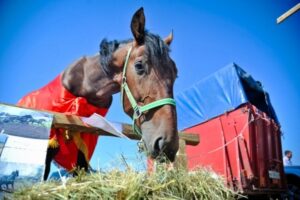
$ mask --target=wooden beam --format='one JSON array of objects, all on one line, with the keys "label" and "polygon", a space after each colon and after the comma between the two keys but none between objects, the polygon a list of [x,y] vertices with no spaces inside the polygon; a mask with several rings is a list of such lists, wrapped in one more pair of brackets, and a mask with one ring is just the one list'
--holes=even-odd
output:
[{"label": "wooden beam", "polygon": [[277,24],[281,23],[282,22],[287,18],[299,10],[300,10],[300,3],[299,3],[293,7],[279,17],[277,19]]},{"label": "wooden beam", "polygon": [[[99,128],[98,128],[86,126],[81,120],[80,117],[73,115],[65,115],[61,113],[55,113],[54,116],[53,127],[56,128],[62,128],[75,131],[94,133],[101,135],[110,136],[116,136]],[[194,134],[182,132],[177,133],[179,134],[180,139],[181,139],[185,140],[187,145],[191,145],[195,146],[195,145],[199,144],[199,138],[198,134]],[[141,139],[139,135],[135,134],[132,130],[132,126],[128,124],[121,123],[122,131],[122,133],[128,137],[128,138],[136,140],[140,140]]]},{"label": "wooden beam", "polygon": [[[53,119],[52,127],[55,128],[61,128],[69,130],[76,132],[83,132],[94,133],[99,135],[108,136],[112,136],[116,137],[116,136],[104,130],[84,124],[79,116],[73,115],[67,115],[63,113],[48,111],[43,110],[29,109],[30,110],[38,111],[53,114],[54,118]],[[187,133],[183,132],[178,132],[180,139],[181,139],[185,140],[187,145],[191,145],[195,146],[195,145],[199,144],[199,138],[198,134]],[[131,125],[121,123],[122,131],[123,134],[125,135],[129,138],[135,140],[141,140],[140,136],[134,133],[133,133]],[[28,109],[28,108],[12,105],[4,104],[2,105],[17,107]]]},{"label": "wooden beam", "polygon": [[[189,145],[195,146],[199,144],[199,135],[197,134],[182,132],[178,132],[179,136],[180,139],[185,140],[186,144]],[[122,122],[122,133],[129,137],[130,139],[134,139],[139,140],[141,139],[138,135],[134,134],[132,130],[132,126],[128,124],[123,124]]]}]

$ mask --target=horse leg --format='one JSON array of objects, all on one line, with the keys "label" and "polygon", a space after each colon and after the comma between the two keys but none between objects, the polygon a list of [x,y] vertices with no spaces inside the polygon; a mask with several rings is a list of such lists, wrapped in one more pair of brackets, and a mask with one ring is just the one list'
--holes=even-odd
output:
[{"label": "horse leg", "polygon": [[79,169],[83,169],[82,168],[87,172],[88,170],[88,162],[86,160],[85,156],[83,152],[79,150],[78,152],[77,161],[77,167],[78,165]]},{"label": "horse leg", "polygon": [[43,180],[46,181],[48,177],[50,170],[51,166],[51,162],[57,153],[58,153],[59,149],[57,146],[57,148],[53,148],[49,147],[48,146],[47,151],[45,163],[45,168]]},{"label": "horse leg", "polygon": [[73,140],[78,149],[77,159],[77,163],[76,164],[79,169],[81,169],[83,168],[87,173],[89,165],[88,150],[86,145],[82,139],[81,136],[80,132],[76,132],[74,133],[73,134]]}]

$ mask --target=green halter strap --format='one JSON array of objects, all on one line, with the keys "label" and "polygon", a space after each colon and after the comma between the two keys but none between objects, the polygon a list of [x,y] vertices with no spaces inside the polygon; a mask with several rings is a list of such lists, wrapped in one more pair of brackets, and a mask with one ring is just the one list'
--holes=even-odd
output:
[{"label": "green halter strap", "polygon": [[123,105],[123,101],[124,91],[127,96],[132,107],[134,112],[132,117],[133,121],[133,132],[141,136],[142,134],[141,130],[135,125],[135,121],[145,112],[154,108],[156,108],[165,105],[171,105],[176,106],[176,103],[174,99],[172,98],[165,98],[155,101],[143,106],[139,106],[136,101],[131,92],[128,86],[126,79],[126,75],[127,67],[130,56],[132,49],[132,47],[131,46],[127,53],[126,58],[123,69],[122,83],[121,88],[121,101]]}]

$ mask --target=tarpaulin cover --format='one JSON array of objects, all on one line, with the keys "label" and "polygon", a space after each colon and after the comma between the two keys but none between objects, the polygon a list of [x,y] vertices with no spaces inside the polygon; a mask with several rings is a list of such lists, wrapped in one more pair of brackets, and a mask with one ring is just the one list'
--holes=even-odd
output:
[{"label": "tarpaulin cover", "polygon": [[249,102],[254,105],[262,111],[265,112],[279,124],[275,113],[270,101],[268,93],[264,91],[260,82],[253,79],[252,76],[247,73],[241,68],[234,63],[232,63],[223,68],[211,75],[198,82],[191,87],[176,95],[177,110],[178,118],[178,129],[181,130],[194,126],[217,116],[224,113],[224,112],[233,110],[245,103]]}]

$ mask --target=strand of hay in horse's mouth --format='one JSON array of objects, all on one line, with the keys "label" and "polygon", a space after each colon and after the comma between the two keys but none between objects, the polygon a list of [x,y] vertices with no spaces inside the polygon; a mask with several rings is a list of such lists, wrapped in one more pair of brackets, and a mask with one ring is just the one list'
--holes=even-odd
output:
[{"label": "strand of hay in horse's mouth", "polygon": [[155,173],[137,172],[130,169],[125,170],[125,171],[113,170],[109,172],[102,172],[85,175],[81,174],[77,177],[68,179],[64,187],[61,182],[50,181],[35,185],[29,188],[28,187],[16,192],[13,194],[15,199],[210,199],[233,199],[236,195],[233,191],[228,189],[224,184],[223,180],[210,171],[205,169],[199,169],[191,173],[178,169],[168,171],[164,170],[159,170]]}]

